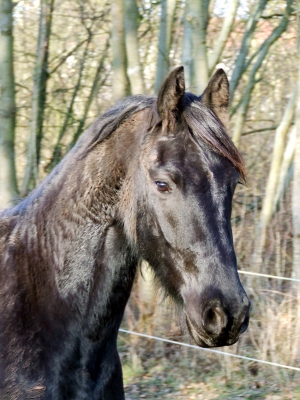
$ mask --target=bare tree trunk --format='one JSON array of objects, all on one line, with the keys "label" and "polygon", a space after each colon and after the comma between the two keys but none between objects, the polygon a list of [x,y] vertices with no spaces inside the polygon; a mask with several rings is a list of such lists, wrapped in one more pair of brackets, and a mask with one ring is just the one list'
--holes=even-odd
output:
[{"label": "bare tree trunk", "polygon": [[48,77],[49,77],[48,68],[49,41],[50,37],[54,0],[41,0],[41,9],[37,50],[37,55],[34,76],[34,82],[32,98],[32,112],[29,139],[27,149],[27,162],[21,192],[22,196],[26,195],[28,191],[37,185],[38,181],[38,166],[40,158],[40,151],[43,134],[43,120],[46,101],[46,89]]},{"label": "bare tree trunk", "polygon": [[0,173],[0,209],[4,208],[9,205],[9,202],[16,198],[18,192],[15,165],[14,140],[15,128],[15,92],[14,79],[13,56],[13,36],[12,11],[13,5],[11,0],[0,0],[0,158],[1,162]]},{"label": "bare tree trunk", "polygon": [[124,7],[123,0],[116,0],[111,2],[112,33],[112,41],[111,43],[113,59],[112,58],[113,74],[113,83],[112,81],[113,97],[115,101],[116,101],[124,97],[129,94],[128,81],[126,70],[127,68],[127,64],[125,46],[125,39],[124,16]]},{"label": "bare tree trunk", "polygon": [[188,90],[192,91],[193,70],[194,66],[193,59],[192,34],[192,32],[188,11],[188,4],[186,4],[185,7],[184,24],[183,22],[184,28],[184,33],[182,43],[182,63],[184,67],[185,71],[185,83]]},{"label": "bare tree trunk", "polygon": [[183,45],[184,46],[183,57],[183,62],[188,78],[188,84],[194,92],[201,94],[207,85],[209,78],[209,71],[207,55],[206,38],[206,34],[208,19],[209,0],[191,0],[186,2]]},{"label": "bare tree trunk", "polygon": [[291,131],[289,139],[284,153],[283,160],[281,165],[280,174],[277,187],[276,192],[273,203],[273,215],[278,207],[280,200],[283,198],[287,188],[292,178],[293,174],[293,163],[296,144],[296,126],[294,125]]},{"label": "bare tree trunk", "polygon": [[295,122],[296,124],[296,143],[294,159],[294,177],[293,181],[292,204],[293,226],[293,277],[299,279],[300,279],[300,14],[299,3],[298,5],[297,15],[298,29],[298,91],[297,106]]},{"label": "bare tree trunk", "polygon": [[199,18],[197,22],[194,18],[192,21],[192,36],[194,52],[195,61],[194,62],[195,67],[194,68],[195,75],[193,80],[197,93],[201,94],[205,89],[208,83],[209,79],[209,71],[207,55],[206,39],[206,35],[208,20],[208,9],[209,1],[205,0],[193,0],[191,3],[192,9],[192,13],[199,11]]},{"label": "bare tree trunk", "polygon": [[130,82],[131,94],[140,94],[145,93],[145,89],[140,59],[139,52],[139,45],[137,31],[138,33],[138,27],[137,23],[138,17],[138,11],[137,7],[136,0],[124,0],[125,10],[125,38],[127,57],[127,74]]},{"label": "bare tree trunk", "polygon": [[157,94],[169,70],[170,65],[169,62],[169,57],[172,40],[172,30],[175,10],[176,8],[176,0],[161,0],[161,12],[160,25],[158,47],[157,65],[155,85],[155,91]]},{"label": "bare tree trunk", "polygon": [[215,43],[212,53],[210,53],[208,57],[209,61],[209,75],[213,75],[212,74],[215,68],[220,59],[222,53],[226,43],[232,30],[232,28],[236,14],[239,2],[239,0],[231,0],[226,11],[226,15],[223,21],[222,27],[219,35]]},{"label": "bare tree trunk", "polygon": [[281,122],[276,131],[271,164],[267,182],[266,190],[260,216],[260,221],[257,238],[255,249],[254,264],[257,270],[259,270],[262,263],[262,255],[266,241],[266,232],[273,213],[274,198],[276,194],[276,189],[278,185],[280,173],[285,146],[286,136],[293,121],[294,114],[297,96],[297,92],[296,88],[287,106]]}]

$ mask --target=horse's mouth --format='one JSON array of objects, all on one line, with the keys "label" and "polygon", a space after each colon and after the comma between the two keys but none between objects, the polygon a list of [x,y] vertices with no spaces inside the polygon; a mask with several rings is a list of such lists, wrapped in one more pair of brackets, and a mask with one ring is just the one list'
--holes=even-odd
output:
[{"label": "horse's mouth", "polygon": [[205,337],[202,336],[194,326],[187,315],[186,316],[186,322],[189,334],[190,334],[190,336],[198,346],[205,348],[211,347],[215,347],[214,341],[213,338]]},{"label": "horse's mouth", "polygon": [[238,340],[239,339],[239,335],[236,336],[238,337],[231,338],[225,337],[223,334],[222,337],[209,337],[206,335],[200,334],[196,328],[192,323],[186,314],[186,323],[188,330],[190,336],[199,347],[207,348],[227,346],[235,344]]}]

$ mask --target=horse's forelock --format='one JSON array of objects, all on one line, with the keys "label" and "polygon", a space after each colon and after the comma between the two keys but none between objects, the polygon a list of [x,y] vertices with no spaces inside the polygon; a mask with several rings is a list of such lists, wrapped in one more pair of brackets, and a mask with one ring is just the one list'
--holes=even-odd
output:
[{"label": "horse's forelock", "polygon": [[239,173],[242,181],[246,182],[246,171],[244,162],[241,155],[228,135],[224,126],[208,108],[201,103],[200,99],[195,96],[191,96],[188,94],[185,99],[185,105],[183,111],[183,116],[187,125],[191,130],[194,136],[197,141],[202,141],[211,147],[215,151],[231,161]]}]

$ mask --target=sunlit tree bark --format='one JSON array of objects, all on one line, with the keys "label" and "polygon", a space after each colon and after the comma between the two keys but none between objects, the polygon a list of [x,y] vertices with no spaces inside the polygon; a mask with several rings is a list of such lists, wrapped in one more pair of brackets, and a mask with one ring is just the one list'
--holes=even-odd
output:
[{"label": "sunlit tree bark", "polygon": [[17,183],[15,165],[14,143],[15,127],[15,98],[14,79],[13,56],[13,35],[12,12],[13,4],[11,0],[0,0],[0,158],[1,162],[0,171],[0,209],[4,208],[10,204],[8,203],[17,196]]},{"label": "sunlit tree bark", "polygon": [[280,171],[282,163],[285,147],[286,137],[293,121],[297,95],[297,90],[295,90],[285,110],[285,112],[280,124],[276,130],[273,150],[271,164],[268,177],[265,195],[264,194],[262,209],[260,215],[260,220],[255,249],[255,263],[256,269],[260,269],[262,261],[262,255],[266,241],[266,231],[273,213],[274,196],[275,197],[280,175]]},{"label": "sunlit tree bark", "polygon": [[120,99],[124,97],[129,94],[128,81],[126,70],[127,68],[126,52],[125,47],[125,38],[124,15],[124,7],[123,0],[116,0],[111,3],[112,33],[111,45],[112,51],[112,62],[113,74],[112,81],[113,97],[115,101]]},{"label": "sunlit tree bark", "polygon": [[207,56],[206,35],[208,21],[209,1],[205,0],[193,0],[186,2],[185,9],[184,25],[183,52],[182,61],[186,71],[187,79],[187,87],[190,87],[196,93],[201,94],[207,85],[209,78],[209,69]]},{"label": "sunlit tree bark", "polygon": [[192,83],[193,77],[193,67],[194,69],[193,61],[192,32],[191,25],[189,19],[187,16],[188,11],[187,9],[187,5],[185,6],[184,27],[184,33],[182,41],[182,64],[184,65],[185,71],[185,83],[188,90],[191,90]]},{"label": "sunlit tree bark", "polygon": [[130,82],[130,88],[131,94],[140,94],[145,93],[145,88],[143,78],[141,65],[139,52],[138,31],[138,10],[136,0],[124,0],[125,12],[125,38],[127,57],[127,72],[128,78]]},{"label": "sunlit tree bark", "polygon": [[211,76],[217,64],[220,60],[221,55],[228,39],[233,26],[234,20],[235,19],[239,3],[239,0],[230,0],[226,12],[223,22],[221,30],[215,42],[214,48],[213,48],[211,53],[209,53],[208,58],[209,69],[209,73]]},{"label": "sunlit tree bark", "polygon": [[295,121],[296,125],[296,142],[294,160],[294,176],[293,181],[292,204],[293,226],[293,276],[298,279],[300,279],[300,14],[299,3],[298,5],[297,15],[298,25],[298,89],[297,108]]},{"label": "sunlit tree bark", "polygon": [[284,154],[280,170],[280,174],[277,187],[276,192],[273,203],[273,215],[279,206],[280,199],[283,199],[287,188],[291,180],[293,173],[293,163],[296,144],[296,126],[294,125],[291,131],[287,145]]}]

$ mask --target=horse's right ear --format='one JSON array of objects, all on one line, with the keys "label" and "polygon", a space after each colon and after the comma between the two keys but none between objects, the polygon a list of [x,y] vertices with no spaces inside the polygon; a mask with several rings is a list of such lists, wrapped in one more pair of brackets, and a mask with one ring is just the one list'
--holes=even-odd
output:
[{"label": "horse's right ear", "polygon": [[184,94],[185,90],[184,69],[185,67],[181,66],[176,68],[168,75],[160,89],[158,96],[157,103],[157,109],[160,116],[162,120],[163,125],[163,129],[165,128],[172,127],[175,123],[176,119],[176,115],[178,108],[179,103]]},{"label": "horse's right ear", "polygon": [[229,102],[229,83],[226,74],[223,69],[218,69],[213,76],[208,84],[208,85],[201,97],[201,100],[203,104],[213,111],[226,128],[228,127],[229,123],[229,116],[228,112]]}]

